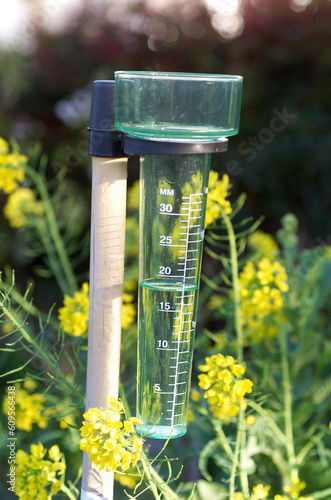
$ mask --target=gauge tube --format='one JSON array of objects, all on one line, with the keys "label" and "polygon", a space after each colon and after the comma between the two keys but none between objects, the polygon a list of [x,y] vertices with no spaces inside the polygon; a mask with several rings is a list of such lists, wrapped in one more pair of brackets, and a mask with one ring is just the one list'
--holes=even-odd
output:
[{"label": "gauge tube", "polygon": [[204,227],[210,160],[210,154],[182,155],[145,155],[140,158],[139,283],[138,343],[137,404],[138,417],[142,420],[142,434],[156,438],[179,437],[185,433],[190,386],[194,338],[197,319],[198,289],[199,285],[204,234]]}]

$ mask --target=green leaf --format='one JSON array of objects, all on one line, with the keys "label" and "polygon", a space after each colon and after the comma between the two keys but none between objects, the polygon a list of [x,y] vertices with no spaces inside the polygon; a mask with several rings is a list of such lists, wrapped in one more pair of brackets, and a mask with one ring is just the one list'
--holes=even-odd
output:
[{"label": "green leaf", "polygon": [[208,470],[208,461],[211,460],[220,468],[230,469],[232,464],[225,453],[220,443],[219,438],[215,438],[208,442],[203,449],[200,454],[199,461],[198,465],[201,473],[207,481],[212,481],[213,479]]},{"label": "green leaf", "polygon": [[219,441],[215,438],[207,443],[201,452],[198,465],[201,473],[207,481],[212,481],[212,477],[208,471],[208,462],[209,458],[213,455],[219,446]]},{"label": "green leaf", "polygon": [[222,500],[228,500],[229,494],[226,488],[222,485],[218,483],[212,482],[213,483],[203,480],[199,480],[197,483],[197,491],[201,500],[209,500],[213,499]]}]

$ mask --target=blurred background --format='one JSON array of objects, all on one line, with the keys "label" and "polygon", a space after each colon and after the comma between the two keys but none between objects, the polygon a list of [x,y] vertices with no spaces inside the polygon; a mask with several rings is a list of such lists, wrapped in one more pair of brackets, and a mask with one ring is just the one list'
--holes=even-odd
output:
[{"label": "blurred background", "polygon": [[[89,226],[90,182],[90,160],[86,153],[86,137],[92,84],[95,79],[113,79],[115,70],[148,70],[239,74],[244,77],[244,85],[240,133],[229,141],[229,152],[225,155],[214,155],[212,169],[228,173],[235,193],[246,191],[248,198],[245,210],[254,217],[266,215],[261,229],[274,233],[279,227],[279,218],[290,210],[299,217],[301,244],[306,247],[331,242],[330,224],[331,172],[331,0],[120,0],[11,0],[2,6],[0,25],[0,135],[7,139],[14,138],[26,153],[39,142],[43,152],[47,154],[48,168],[55,172],[63,165],[68,169],[71,189],[80,195],[77,207]],[[2,241],[0,256],[1,267],[9,258],[16,269],[24,264],[15,232],[12,241]],[[138,177],[137,170],[129,173],[129,185]],[[9,230],[1,217],[0,232]]]},{"label": "blurred background", "polygon": [[303,245],[315,245],[318,238],[331,239],[329,225],[331,181],[330,157],[331,149],[331,0],[120,0],[11,0],[2,6],[0,25],[0,135],[6,138],[13,137],[26,149],[39,140],[52,165],[65,164],[72,170],[72,180],[86,187],[89,174],[89,159],[86,154],[86,128],[88,120],[92,82],[96,79],[112,79],[115,70],[150,70],[241,74],[244,78],[244,85],[240,133],[229,141],[229,153],[215,158],[213,168],[228,172],[236,192],[247,191],[248,209],[253,216],[266,215],[265,229],[272,231],[278,228],[280,217],[289,210],[298,214]]}]

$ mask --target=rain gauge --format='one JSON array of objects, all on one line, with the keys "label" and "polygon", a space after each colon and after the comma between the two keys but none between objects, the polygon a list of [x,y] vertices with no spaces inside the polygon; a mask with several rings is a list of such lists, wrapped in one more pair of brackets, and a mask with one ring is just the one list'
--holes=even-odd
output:
[{"label": "rain gauge", "polygon": [[[140,174],[138,332],[137,392],[137,416],[144,423],[136,428],[143,436],[160,439],[181,437],[186,431],[194,341],[197,319],[199,285],[203,248],[205,219],[211,154],[227,150],[227,137],[238,134],[242,86],[242,76],[205,74],[117,71],[114,81],[98,81],[94,83],[89,136],[89,153],[105,162],[104,169],[112,169],[109,157],[121,158],[139,154]],[[92,283],[95,305],[90,304],[91,320],[98,321],[98,297],[116,302],[118,311],[121,304],[119,287],[111,299],[106,289],[114,290],[118,283],[111,283],[105,287],[106,274],[118,272],[114,258],[120,241],[124,241],[116,231],[117,217],[103,211],[103,224],[116,224],[109,230],[113,235],[114,247],[112,256],[91,259],[91,267],[98,260],[100,279]],[[107,363],[106,350],[100,346],[89,349],[87,391],[93,400],[94,390],[102,392],[102,380],[89,384],[89,366],[99,367]],[[114,200],[107,200],[113,211],[117,208],[115,180]],[[112,377],[118,377],[118,364]],[[108,264],[101,270],[106,259]],[[115,341],[118,350],[120,343]]]}]

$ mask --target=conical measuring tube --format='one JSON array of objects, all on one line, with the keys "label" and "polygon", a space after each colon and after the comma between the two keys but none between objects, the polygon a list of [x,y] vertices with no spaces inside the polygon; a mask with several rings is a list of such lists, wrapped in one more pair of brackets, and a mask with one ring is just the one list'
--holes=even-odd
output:
[{"label": "conical measuring tube", "polygon": [[140,191],[138,335],[137,414],[143,423],[139,431],[144,435],[160,439],[175,438],[185,434],[190,386],[194,338],[197,319],[198,292],[200,277],[210,160],[210,153],[225,150],[220,146],[223,138],[237,133],[239,125],[242,80],[241,76],[150,72],[120,72],[115,72],[115,127],[123,133],[122,144],[126,153],[140,155]]},{"label": "conical measuring tube", "polygon": [[181,155],[145,155],[140,158],[140,219],[139,278],[138,387],[137,410],[138,416],[143,422],[141,433],[156,438],[174,438],[183,435],[186,431],[187,410],[189,397],[194,338],[197,319],[198,290],[199,284],[204,234],[204,227],[210,160],[210,154],[186,154]]}]

